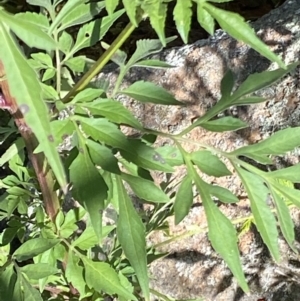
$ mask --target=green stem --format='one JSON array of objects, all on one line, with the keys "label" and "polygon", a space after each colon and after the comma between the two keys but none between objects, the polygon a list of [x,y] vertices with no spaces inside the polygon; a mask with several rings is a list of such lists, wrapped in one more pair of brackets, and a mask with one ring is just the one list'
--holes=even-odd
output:
[{"label": "green stem", "polygon": [[124,67],[124,65],[120,67],[120,72],[115,84],[115,86],[111,96],[113,99],[117,93],[122,82],[125,75],[128,70],[125,65]]},{"label": "green stem", "polygon": [[[60,52],[58,46],[55,51],[56,61],[56,90],[58,94],[59,95],[60,95],[61,89],[61,69]],[[54,39],[58,45],[58,35],[56,31],[54,34]]]},{"label": "green stem", "polygon": [[[92,80],[103,68],[108,62],[114,54],[123,44],[128,38],[134,30],[135,26],[131,23],[129,23],[114,41],[111,45],[103,54],[91,68],[75,85],[71,91],[64,97],[62,101],[67,104],[71,99],[78,92],[84,89]],[[139,16],[137,22],[141,22],[142,16]]]}]

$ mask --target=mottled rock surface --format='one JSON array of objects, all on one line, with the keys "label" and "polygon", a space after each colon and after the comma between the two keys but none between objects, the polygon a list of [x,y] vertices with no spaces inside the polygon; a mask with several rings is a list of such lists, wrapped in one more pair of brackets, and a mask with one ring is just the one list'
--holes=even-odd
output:
[{"label": "mottled rock surface", "polygon": [[[243,265],[252,292],[246,296],[237,285],[226,265],[212,249],[205,233],[206,220],[201,201],[195,197],[195,203],[189,214],[179,226],[175,227],[170,219],[170,225],[173,236],[194,229],[197,234],[174,242],[160,249],[170,252],[169,256],[152,264],[150,268],[152,275],[151,285],[155,289],[176,299],[189,299],[202,297],[204,301],[247,301],[270,300],[275,301],[300,300],[300,261],[297,255],[290,251],[283,239],[279,240],[282,258],[278,265],[273,262],[255,229],[240,237],[239,244]],[[220,81],[228,68],[234,71],[238,84],[251,73],[275,69],[277,65],[271,63],[246,45],[233,39],[219,29],[213,37],[179,48],[166,50],[159,54],[160,58],[177,67],[164,71],[134,68],[124,81],[124,87],[137,80],[148,80],[163,86],[175,95],[178,99],[188,104],[183,108],[141,104],[125,97],[120,97],[121,101],[134,112],[146,127],[173,133],[178,133],[191,124],[193,119],[204,114],[220,98]],[[286,76],[278,83],[256,94],[265,97],[266,102],[258,105],[233,108],[225,112],[226,115],[234,115],[249,123],[248,129],[232,133],[211,133],[201,129],[194,130],[187,136],[191,140],[209,144],[225,151],[233,150],[244,145],[255,143],[269,136],[276,131],[288,127],[300,126],[299,85],[299,68]],[[299,60],[300,40],[300,0],[291,0],[252,24],[258,35],[274,51],[281,56],[287,64]],[[234,176],[217,179],[205,176],[205,180],[211,183],[217,183],[229,189],[239,197],[240,201],[237,205],[219,205],[220,209],[231,219],[241,218],[250,214],[247,197],[238,178]],[[288,166],[299,162],[299,149],[277,159],[275,163],[277,168]],[[297,241],[300,237],[299,211],[293,208],[291,212],[296,225]],[[100,75],[114,83],[116,75],[113,67]],[[158,243],[167,239],[162,232],[151,237],[152,242]],[[196,144],[186,143],[185,148],[192,151],[196,148]],[[182,176],[182,168],[175,174],[179,180]],[[161,177],[157,176],[157,182],[162,181]],[[160,140],[160,144],[166,141]]]}]

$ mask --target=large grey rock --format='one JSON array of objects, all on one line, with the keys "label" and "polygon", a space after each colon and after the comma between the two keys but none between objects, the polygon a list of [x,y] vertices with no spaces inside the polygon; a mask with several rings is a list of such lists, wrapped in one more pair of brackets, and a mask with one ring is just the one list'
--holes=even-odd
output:
[{"label": "large grey rock", "polygon": [[[283,239],[279,241],[282,258],[280,265],[274,263],[255,230],[249,232],[240,238],[239,245],[245,272],[251,289],[249,296],[243,294],[224,263],[211,247],[206,236],[206,221],[201,202],[195,198],[195,205],[182,223],[176,227],[170,223],[174,236],[194,228],[197,234],[174,242],[161,250],[170,252],[170,256],[158,261],[151,265],[152,280],[151,284],[154,289],[178,299],[186,299],[202,297],[207,301],[255,301],[259,299],[276,301],[293,300],[300,300],[300,287],[299,282],[300,262],[297,256],[290,251]],[[174,133],[178,133],[188,126],[196,116],[200,116],[216,102],[220,95],[220,82],[228,67],[236,74],[237,82],[241,82],[251,73],[275,69],[276,65],[271,63],[246,45],[233,39],[221,30],[218,30],[214,36],[206,40],[201,40],[191,45],[164,51],[157,56],[177,67],[166,71],[135,68],[126,76],[123,87],[137,80],[148,80],[163,86],[175,95],[177,99],[184,101],[187,105],[183,108],[141,104],[125,97],[119,99],[134,112],[146,127]],[[231,133],[211,133],[197,128],[187,137],[197,142],[206,143],[226,151],[232,150],[243,145],[255,143],[286,127],[300,125],[299,88],[299,67],[278,83],[257,93],[266,98],[266,103],[245,107],[234,108],[224,113],[236,115],[249,123],[249,129]],[[282,57],[286,64],[299,60],[300,38],[300,0],[292,0],[287,2],[252,24],[257,33],[270,48]],[[221,205],[220,209],[229,217],[233,219],[249,215],[248,200],[239,179],[235,176],[218,179],[204,177],[206,181],[217,183],[231,189],[241,200],[238,205]],[[278,167],[299,163],[299,149],[280,158],[275,162]],[[108,70],[98,77],[110,79],[112,86],[116,78],[116,70]],[[299,211],[293,208],[292,213],[296,226],[297,240],[300,234]],[[151,242],[158,243],[167,239],[162,232],[151,236]],[[185,143],[186,150],[196,149],[197,144]],[[183,171],[179,169],[175,176],[180,179]],[[162,181],[162,177],[158,174],[157,181]],[[166,143],[162,140],[158,143]]]}]

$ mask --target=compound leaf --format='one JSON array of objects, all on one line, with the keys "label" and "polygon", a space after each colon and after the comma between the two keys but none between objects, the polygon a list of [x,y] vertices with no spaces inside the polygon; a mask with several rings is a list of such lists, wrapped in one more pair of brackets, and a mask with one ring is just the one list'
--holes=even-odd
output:
[{"label": "compound leaf", "polygon": [[237,279],[239,284],[244,291],[248,293],[249,289],[245,277],[243,273],[240,259],[239,252],[237,245],[237,234],[235,229],[232,224],[228,219],[218,208],[212,200],[209,194],[209,188],[205,182],[200,178],[191,162],[188,157],[186,161],[189,175],[192,177],[199,193],[204,207],[207,218],[208,226],[208,235],[213,247],[222,257],[228,265],[230,269],[234,275]]},{"label": "compound leaf", "polygon": [[217,8],[207,2],[203,2],[203,7],[211,16],[215,18],[221,27],[233,37],[238,40],[244,42],[249,45],[255,50],[264,56],[272,61],[276,62],[281,68],[286,68],[286,67],[282,60],[277,56],[258,38],[249,24],[244,21],[244,18],[237,14]]},{"label": "compound leaf", "polygon": [[190,0],[177,0],[173,13],[174,18],[177,30],[179,33],[182,39],[185,44],[188,42],[188,34],[190,29],[191,23],[192,11],[191,9],[192,5],[192,1]]}]

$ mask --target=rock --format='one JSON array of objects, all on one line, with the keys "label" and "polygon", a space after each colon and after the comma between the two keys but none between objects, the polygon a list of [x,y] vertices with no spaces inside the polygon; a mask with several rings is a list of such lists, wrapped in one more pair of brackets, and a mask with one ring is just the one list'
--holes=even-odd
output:
[{"label": "rock", "polygon": [[[171,243],[161,248],[162,251],[168,251],[170,255],[151,264],[150,270],[152,275],[151,285],[153,289],[177,299],[189,299],[202,297],[206,301],[249,301],[266,300],[279,301],[300,299],[299,277],[300,273],[300,260],[288,247],[281,237],[279,241],[282,259],[278,265],[274,263],[254,227],[239,240],[239,244],[243,265],[252,292],[246,296],[238,286],[223,261],[210,246],[206,233],[206,218],[200,201],[195,197],[195,203],[189,214],[180,225],[175,227],[170,218],[170,225],[173,235],[178,235],[187,231],[195,231],[191,236]],[[241,83],[250,74],[276,68],[276,64],[271,63],[246,45],[233,39],[221,30],[217,30],[215,35],[206,40],[201,40],[191,45],[166,50],[155,56],[177,67],[165,71],[135,68],[126,76],[123,87],[138,80],[148,80],[165,87],[178,99],[186,103],[186,107],[172,107],[138,103],[121,95],[120,100],[141,120],[146,127],[170,133],[178,133],[190,125],[193,119],[202,115],[217,102],[220,96],[220,82],[228,67],[236,74],[237,84]],[[299,67],[276,84],[256,93],[266,98],[266,102],[258,105],[237,107],[232,110],[227,110],[224,114],[236,116],[249,123],[248,129],[230,133],[211,133],[201,129],[193,130],[188,136],[196,144],[184,143],[185,149],[192,151],[197,147],[197,142],[209,144],[225,151],[229,151],[248,144],[256,143],[282,128],[300,126],[299,85]],[[287,64],[299,60],[300,38],[300,0],[290,0],[252,24],[258,35],[274,52],[280,55]],[[232,220],[250,215],[248,200],[237,176],[218,178],[203,176],[206,181],[224,186],[236,194],[241,201],[235,205],[220,205],[219,208]],[[277,168],[285,167],[299,162],[299,149],[277,159],[275,163]],[[111,67],[99,75],[99,79],[109,79],[112,87],[116,79],[117,70]],[[291,212],[296,225],[296,238],[300,237],[299,209],[293,208]],[[149,239],[154,243],[159,243],[167,239],[163,233],[157,233]],[[184,172],[182,168],[176,172],[175,177],[180,180]],[[160,182],[164,179],[158,174],[155,181]],[[162,138],[157,144],[167,143]]]}]

